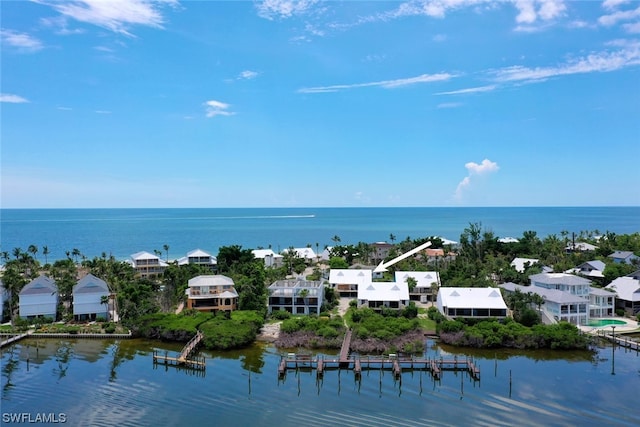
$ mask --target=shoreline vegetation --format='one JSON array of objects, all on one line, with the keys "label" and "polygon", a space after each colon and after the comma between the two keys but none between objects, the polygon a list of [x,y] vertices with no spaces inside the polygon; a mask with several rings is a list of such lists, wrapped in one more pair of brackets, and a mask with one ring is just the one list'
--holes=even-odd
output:
[{"label": "shoreline vegetation", "polygon": [[[204,334],[203,347],[210,350],[223,350],[246,347],[259,339],[270,341],[280,349],[339,349],[348,328],[353,330],[351,350],[359,354],[416,353],[424,351],[424,334],[435,335],[444,343],[456,346],[483,348],[552,349],[589,349],[590,341],[576,326],[566,323],[543,325],[533,307],[509,306],[514,315],[502,321],[488,319],[480,321],[447,319],[432,305],[428,310],[413,303],[401,310],[358,308],[354,299],[346,311],[338,311],[338,297],[326,281],[328,269],[372,264],[391,259],[429,240],[433,249],[443,249],[446,256],[433,259],[419,254],[396,263],[394,269],[412,271],[439,271],[443,286],[464,287],[494,287],[506,281],[527,285],[528,276],[540,272],[543,265],[552,267],[554,271],[564,271],[591,259],[601,260],[607,264],[602,279],[594,279],[594,286],[602,286],[607,282],[636,270],[638,266],[615,264],[606,258],[613,250],[628,250],[640,255],[640,234],[620,235],[595,231],[570,235],[566,231],[540,239],[534,231],[526,231],[516,242],[503,243],[478,223],[472,223],[462,232],[459,245],[453,246],[436,237],[409,239],[395,243],[395,236],[390,235],[391,249],[385,259],[376,259],[370,244],[362,243],[342,245],[337,235],[328,261],[310,263],[291,250],[283,252],[283,267],[267,267],[248,250],[236,245],[219,248],[217,272],[232,278],[239,295],[238,311],[210,313],[176,309],[183,306],[188,280],[202,274],[211,274],[211,270],[195,265],[180,265],[170,262],[163,273],[154,278],[139,278],[130,264],[105,255],[89,260],[75,249],[67,252],[67,258],[49,263],[47,248],[32,245],[25,251],[19,248],[1,254],[4,261],[2,281],[10,296],[4,305],[3,318],[11,320],[11,326],[0,326],[1,333],[24,331],[30,329],[46,333],[99,333],[110,334],[131,331],[132,336],[187,343],[199,330]],[[307,280],[322,280],[325,284],[325,300],[319,315],[299,316],[283,311],[267,312],[268,286],[277,280],[302,276],[305,271]],[[118,321],[74,322],[71,310],[71,291],[78,277],[90,273],[108,282],[111,297],[103,303],[119,314]],[[18,294],[25,285],[40,274],[47,275],[55,280],[59,290],[58,324],[46,319],[24,320],[17,317]],[[565,251],[567,246],[578,241],[599,245],[595,252]],[[515,257],[537,258],[540,262],[517,271],[509,263]],[[37,259],[38,252],[45,256],[44,265]],[[390,280],[394,271],[388,271],[383,280]],[[169,245],[162,247],[168,253]]]}]

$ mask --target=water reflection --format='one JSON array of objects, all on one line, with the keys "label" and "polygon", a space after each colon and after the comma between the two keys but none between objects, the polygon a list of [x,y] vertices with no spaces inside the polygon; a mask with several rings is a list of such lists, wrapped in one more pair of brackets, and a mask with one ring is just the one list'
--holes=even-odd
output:
[{"label": "water reflection", "polygon": [[[152,355],[154,350],[179,352],[182,346],[147,340],[24,340],[2,352],[2,408],[5,413],[31,407],[35,411],[68,411],[70,425],[112,425],[115,419],[123,425],[209,425],[215,420],[216,425],[322,425],[337,424],[386,426],[391,425],[453,425],[470,424],[509,425],[517,420],[520,425],[635,425],[634,409],[639,377],[637,354],[615,349],[615,376],[611,375],[611,347],[600,349],[593,358],[581,351],[578,355],[562,352],[509,352],[506,358],[502,351],[465,352],[427,342],[425,357],[439,357],[448,354],[473,357],[482,367],[481,381],[473,381],[467,373],[446,371],[436,380],[428,371],[404,369],[398,379],[391,371],[378,369],[363,370],[359,377],[350,369],[327,370],[321,377],[312,369],[291,370],[282,380],[277,376],[281,352],[269,345],[259,345],[233,352],[201,352],[207,359],[207,376],[195,377],[175,368],[153,369]],[[33,365],[27,371],[27,356]],[[92,407],[91,415],[81,408]],[[52,370],[57,381],[51,381]]]}]

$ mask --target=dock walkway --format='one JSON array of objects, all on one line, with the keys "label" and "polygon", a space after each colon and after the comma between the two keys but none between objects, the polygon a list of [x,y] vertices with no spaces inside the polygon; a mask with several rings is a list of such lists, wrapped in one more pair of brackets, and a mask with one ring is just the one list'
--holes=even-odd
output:
[{"label": "dock walkway", "polygon": [[166,366],[171,366],[184,367],[197,370],[202,370],[206,369],[205,357],[190,357],[202,341],[204,337],[201,331],[197,331],[196,335],[185,345],[180,353],[177,357],[170,357],[166,351],[164,355],[159,354],[158,350],[153,352],[153,360],[154,364],[163,364]]},{"label": "dock walkway", "polygon": [[288,370],[301,369],[315,369],[318,376],[322,376],[326,371],[344,369],[353,370],[356,377],[360,376],[363,370],[390,370],[396,379],[400,380],[403,370],[420,370],[429,372],[437,380],[441,379],[443,371],[461,371],[466,372],[476,381],[480,380],[480,369],[472,358],[458,358],[448,359],[438,358],[430,359],[407,357],[399,357],[395,355],[381,356],[353,356],[343,359],[341,354],[339,358],[313,357],[292,353],[282,356],[278,366],[278,373],[280,377],[284,377]]}]

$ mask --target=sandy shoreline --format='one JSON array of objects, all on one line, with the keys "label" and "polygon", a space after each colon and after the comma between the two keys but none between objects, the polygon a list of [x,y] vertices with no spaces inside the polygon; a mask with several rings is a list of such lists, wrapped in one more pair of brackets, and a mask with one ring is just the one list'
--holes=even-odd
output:
[{"label": "sandy shoreline", "polygon": [[270,323],[266,324],[261,328],[260,332],[256,338],[259,341],[269,342],[273,342],[277,340],[279,336],[280,332],[280,326],[282,322],[278,322],[274,323]]}]

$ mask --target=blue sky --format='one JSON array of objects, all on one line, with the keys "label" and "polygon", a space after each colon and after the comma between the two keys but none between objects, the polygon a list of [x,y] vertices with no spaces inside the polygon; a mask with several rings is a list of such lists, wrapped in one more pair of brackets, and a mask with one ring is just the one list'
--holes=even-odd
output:
[{"label": "blue sky", "polygon": [[420,0],[404,2],[335,2],[274,0],[250,2],[186,1],[47,1],[1,2],[1,200],[3,208],[40,207],[254,207],[369,206],[549,206],[640,205],[640,1],[551,1]]}]

